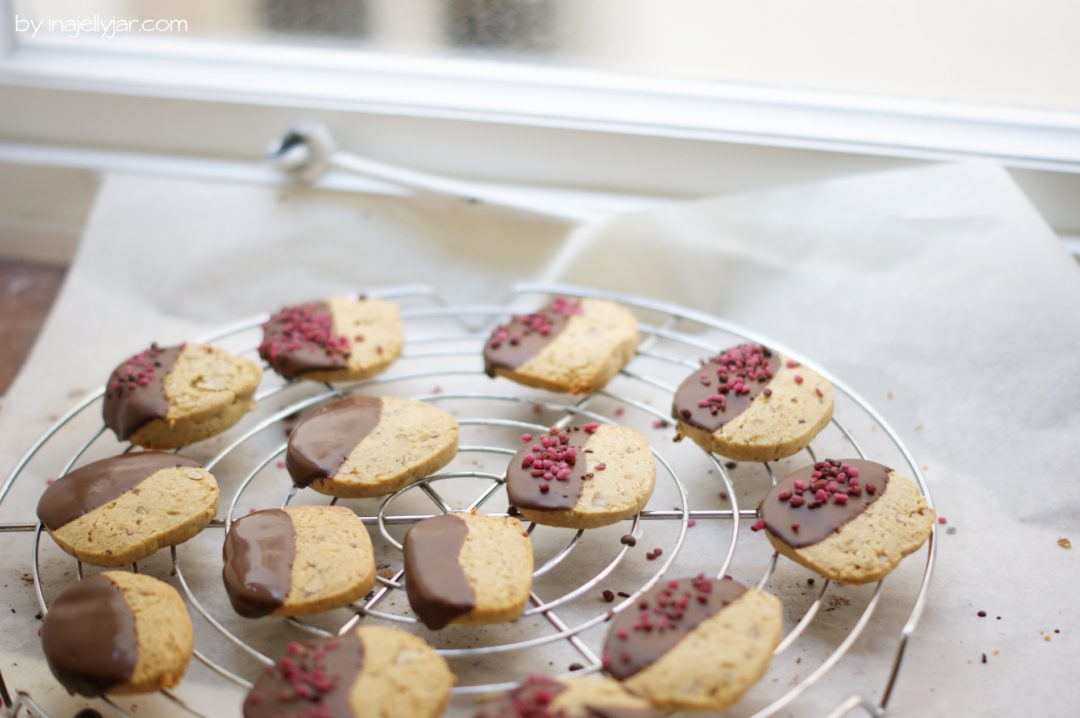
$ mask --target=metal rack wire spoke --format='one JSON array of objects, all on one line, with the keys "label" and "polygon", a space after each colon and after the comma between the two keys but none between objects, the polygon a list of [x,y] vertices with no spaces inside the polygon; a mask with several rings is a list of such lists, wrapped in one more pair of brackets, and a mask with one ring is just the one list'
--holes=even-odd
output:
[{"label": "metal rack wire spoke", "polygon": [[[400,565],[401,532],[420,520],[451,511],[484,511],[496,516],[509,516],[504,481],[506,463],[519,447],[518,434],[542,432],[578,421],[619,422],[624,411],[636,420],[667,426],[671,396],[679,379],[703,357],[738,341],[759,341],[804,364],[803,356],[761,335],[699,311],[652,300],[568,286],[530,283],[518,285],[507,303],[451,306],[429,288],[417,285],[376,289],[366,295],[401,301],[407,348],[387,373],[364,381],[337,384],[269,383],[255,397],[268,405],[228,433],[222,447],[203,463],[231,493],[223,515],[209,525],[217,541],[243,508],[298,501],[348,505],[390,552],[379,559]],[[664,557],[642,565],[625,540],[613,552],[596,538],[601,532],[527,525],[538,554],[526,617],[523,638],[501,633],[489,641],[436,648],[454,666],[504,654],[523,655],[560,644],[580,658],[580,673],[601,670],[596,627],[628,608],[675,567],[693,521],[730,521],[730,534],[724,529],[707,573],[727,576],[747,542],[739,543],[743,521],[756,518],[756,510],[739,506],[743,475],[736,482],[724,458],[688,447],[675,450],[666,439],[651,448],[658,470],[656,500],[618,529],[638,539],[652,536]],[[456,413],[462,437],[455,463],[384,498],[339,501],[296,489],[278,469],[288,443],[268,434],[301,412],[353,394],[393,393],[429,402]],[[480,351],[490,327],[554,294],[612,299],[638,312],[642,341],[635,356],[605,389],[573,400],[483,377]],[[170,548],[172,580],[211,635],[224,639],[196,646],[193,657],[219,679],[246,689],[251,687],[250,659],[265,667],[274,660],[234,630],[235,616],[217,611],[222,601],[208,598],[205,572],[185,573],[184,561],[217,561],[199,550]],[[361,601],[320,621],[280,618],[282,630],[317,636],[341,635],[365,621],[378,621],[412,630],[420,628],[405,601],[395,599],[406,586],[403,569],[380,571],[374,590]],[[0,508],[18,479],[48,446],[71,447],[75,452],[48,473],[62,476],[108,438],[104,425],[85,433],[78,426],[103,397],[101,389],[80,400],[29,447],[0,487]],[[860,709],[872,716],[883,716],[899,675],[905,650],[922,614],[934,565],[936,537],[931,535],[919,589],[899,638],[880,701],[853,694],[834,707],[832,717]],[[884,590],[880,581],[842,640],[800,682],[774,691],[753,716],[775,716],[822,678],[845,655],[871,621]],[[32,538],[34,593],[44,615],[50,598],[64,587],[56,571],[42,572],[42,525],[25,520],[0,523],[0,534],[26,534]],[[932,507],[929,488],[914,458],[879,414],[840,380],[815,366],[833,385],[851,412],[859,411],[892,442]],[[778,657],[796,645],[819,617],[833,584],[824,580],[774,651]],[[228,325],[204,338],[256,356],[257,333],[268,313]],[[508,688],[517,681],[513,661],[495,660],[493,675],[454,687],[455,694],[470,695]],[[30,696],[17,690],[11,697],[0,675],[0,695],[6,716],[48,716]],[[633,576],[635,586],[597,609],[597,586],[617,576]],[[837,412],[828,429],[859,457],[866,456],[845,416]],[[162,691],[162,700],[195,717],[216,712],[171,691]],[[770,463],[741,466],[739,472],[756,471],[760,481],[775,484],[779,468]],[[772,551],[756,584],[767,587],[778,565],[778,554]],[[711,491],[720,488],[729,505],[708,506],[700,494],[706,483]],[[129,715],[115,701],[104,697],[102,705],[119,716]],[[689,454],[697,465],[685,479],[680,474]],[[152,572],[159,565],[149,561],[130,570]],[[813,462],[818,452],[811,446],[806,452]],[[715,473],[718,483],[698,475]]]}]

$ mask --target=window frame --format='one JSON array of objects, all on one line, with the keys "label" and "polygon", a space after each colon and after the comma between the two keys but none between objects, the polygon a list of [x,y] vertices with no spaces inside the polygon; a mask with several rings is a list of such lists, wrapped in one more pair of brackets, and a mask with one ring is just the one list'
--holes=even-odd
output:
[{"label": "window frame", "polygon": [[[253,46],[207,41],[76,41],[52,39],[21,43],[15,38],[13,0],[0,0],[0,107],[0,161],[11,148],[21,149],[20,161],[33,161],[26,147],[38,147],[56,163],[66,147],[74,164],[97,164],[100,169],[181,159],[257,164],[266,145],[296,121],[315,118],[328,124],[343,147],[422,169],[510,184],[559,186],[628,195],[690,197],[925,162],[990,160],[1010,169],[1059,231],[1080,233],[1080,208],[1067,199],[1080,193],[1080,114],[966,105],[775,88],[657,80],[580,70],[455,59],[451,61],[309,47]],[[444,147],[427,140],[423,153],[410,152],[408,137],[421,132],[455,140]],[[513,169],[482,158],[487,137],[498,151],[514,155]],[[665,152],[683,162],[685,178]],[[149,118],[133,131],[131,117]]]}]

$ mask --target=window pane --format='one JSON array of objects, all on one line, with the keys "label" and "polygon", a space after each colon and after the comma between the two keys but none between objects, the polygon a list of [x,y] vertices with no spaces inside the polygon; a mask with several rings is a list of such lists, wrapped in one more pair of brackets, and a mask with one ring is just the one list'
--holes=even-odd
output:
[{"label": "window pane", "polygon": [[[125,42],[134,37],[177,43],[206,39],[343,48],[416,56],[443,56],[581,68],[680,80],[729,82],[1078,111],[1080,107],[1080,52],[1074,30],[1080,26],[1080,3],[1070,0],[631,0],[326,0],[315,2],[277,0],[15,0],[19,42],[75,35],[72,21],[93,25],[77,33],[81,42]],[[158,23],[146,27],[122,24],[133,19]]]}]

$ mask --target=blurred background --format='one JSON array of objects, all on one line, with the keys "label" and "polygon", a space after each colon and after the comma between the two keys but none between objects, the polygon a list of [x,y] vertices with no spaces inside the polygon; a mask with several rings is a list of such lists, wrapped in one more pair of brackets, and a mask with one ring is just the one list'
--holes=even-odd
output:
[{"label": "blurred background", "polygon": [[[988,161],[1004,165],[1071,252],[1080,252],[1080,57],[1075,37],[1080,5],[1070,0],[921,0],[893,1],[549,0],[0,0],[0,326],[0,347],[24,347],[56,291],[105,178],[119,173],[265,185],[288,184],[290,178],[264,161],[267,151],[297,122],[319,121],[344,151],[393,166],[460,178],[578,217],[601,216],[663,200],[732,194],[840,176],[945,161]],[[393,196],[410,192],[397,183],[332,167],[314,180],[315,188]],[[21,349],[10,349],[0,367],[17,367]]]},{"label": "blurred background", "polygon": [[[208,40],[269,47],[289,45],[448,59],[490,60],[518,64],[578,68],[677,80],[728,82],[1068,111],[1080,110],[1075,31],[1080,24],[1080,6],[1069,0],[1034,0],[1030,2],[951,0],[860,2],[850,0],[738,2],[711,0],[329,0],[314,3],[283,0],[233,0],[226,2],[179,0],[16,0],[14,11],[32,21],[77,17],[183,19],[185,24],[156,30],[155,40],[196,43]],[[146,39],[146,33],[120,35],[116,39]],[[97,40],[91,31],[80,38],[88,43]],[[41,34],[43,41],[63,33]]]}]

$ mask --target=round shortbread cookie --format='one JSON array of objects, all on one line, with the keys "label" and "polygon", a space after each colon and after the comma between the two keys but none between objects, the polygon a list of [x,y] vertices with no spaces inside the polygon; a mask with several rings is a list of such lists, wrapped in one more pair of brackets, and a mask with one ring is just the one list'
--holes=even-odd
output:
[{"label": "round shortbread cookie", "polygon": [[529,598],[533,567],[532,544],[527,532],[520,522],[508,517],[495,517],[473,513],[452,513],[429,518],[415,524],[406,534],[404,543],[405,581],[409,602],[417,616],[428,628],[438,629],[450,624],[485,624],[513,621],[520,617]]},{"label": "round shortbread cookie", "polygon": [[175,686],[183,676],[193,648],[193,628],[184,603],[177,591],[167,584],[149,576],[119,571],[109,571],[82,580],[68,587],[53,601],[42,625],[41,634],[44,653],[52,673],[68,690],[87,696],[151,692]]},{"label": "round shortbread cookie", "polygon": [[610,678],[593,675],[557,679],[540,675],[530,675],[525,681],[515,688],[491,700],[479,708],[475,718],[657,718],[661,715],[644,699],[628,692],[622,684]]},{"label": "round shortbread cookie", "polygon": [[580,426],[574,425],[561,430],[554,427],[545,434],[534,436],[525,433],[521,438],[526,445],[513,456],[506,472],[506,483],[510,503],[528,520],[545,525],[573,528],[594,528],[611,524],[635,515],[643,509],[652,494],[655,483],[655,463],[647,439],[638,432],[628,427],[591,422]]},{"label": "round shortbread cookie", "polygon": [[595,299],[572,300],[556,296],[548,306],[532,314],[512,316],[510,323],[497,327],[484,345],[485,372],[490,376],[504,376],[523,385],[576,394],[592,392],[603,387],[634,356],[639,340],[636,318],[629,310],[613,302]]},{"label": "round shortbread cookie", "polygon": [[290,434],[285,462],[295,485],[333,496],[353,498],[379,496],[392,493],[446,465],[457,454],[458,424],[452,415],[424,402],[394,397],[371,397],[357,396],[340,400],[322,407],[304,417]]},{"label": "round shortbread cookie", "polygon": [[147,350],[131,357],[113,371],[106,387],[103,412],[106,425],[114,431],[118,438],[139,446],[156,449],[180,448],[223,432],[254,408],[253,395],[261,377],[261,369],[256,363],[219,348],[193,343],[164,348],[154,344]]},{"label": "round shortbread cookie", "polygon": [[780,601],[773,596],[725,578],[717,580],[700,575],[694,579],[665,580],[642,595],[638,602],[613,618],[604,646],[603,657],[605,670],[632,692],[645,698],[656,707],[668,710],[682,709],[721,710],[735,703],[748,688],[762,676],[781,637],[782,617]]},{"label": "round shortbread cookie", "polygon": [[345,506],[300,506],[257,511],[233,522],[225,539],[223,578],[231,603],[238,614],[247,617],[304,615],[346,606],[366,595],[375,582],[375,566],[372,543],[362,520]]},{"label": "round shortbread cookie", "polygon": [[935,515],[913,481],[880,464],[858,459],[825,459],[795,472],[777,483],[759,504],[756,530],[765,529],[769,541],[780,553],[831,580],[857,584],[881,580],[907,555],[919,549],[931,534]]},{"label": "round shortbread cookie", "polygon": [[337,297],[324,301],[286,307],[271,316],[263,326],[264,335],[258,351],[277,373],[285,378],[330,382],[363,380],[384,371],[400,355],[404,341],[404,330],[396,304],[376,299]]},{"label": "round shortbread cookie", "polygon": [[288,715],[330,716],[334,718],[386,718],[390,716],[409,716],[413,718],[436,718],[448,704],[455,679],[446,661],[420,638],[399,630],[375,626],[364,626],[337,637],[290,643],[285,656],[263,672],[246,697],[243,708],[244,718],[277,718]]},{"label": "round shortbread cookie", "polygon": [[833,409],[833,390],[830,383],[814,371],[761,345],[743,343],[706,360],[681,383],[673,400],[672,415],[677,421],[677,431],[691,438],[705,449],[729,458],[746,461],[771,461],[792,455],[805,448],[830,421]]},{"label": "round shortbread cookie", "polygon": [[125,565],[155,553],[159,548],[180,544],[201,532],[212,520],[217,510],[219,493],[215,478],[192,459],[167,452],[148,451],[130,453],[91,463],[56,480],[46,489],[38,503],[37,515],[50,535],[63,550],[87,563],[109,567]]}]

